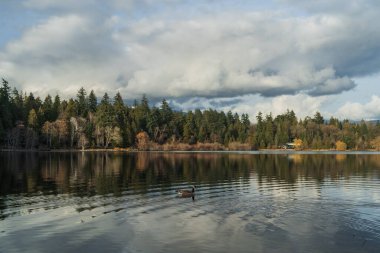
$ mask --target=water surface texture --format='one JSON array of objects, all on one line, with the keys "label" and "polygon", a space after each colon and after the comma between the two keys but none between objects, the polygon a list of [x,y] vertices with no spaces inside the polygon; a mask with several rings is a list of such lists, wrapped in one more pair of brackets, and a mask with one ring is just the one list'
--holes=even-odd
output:
[{"label": "water surface texture", "polygon": [[[318,154],[281,153],[277,154],[249,153],[82,153],[18,153],[2,152],[0,156],[0,252],[380,252],[380,154],[340,154],[336,153]],[[196,186],[195,198],[178,198],[176,189],[189,188],[192,184]]]}]

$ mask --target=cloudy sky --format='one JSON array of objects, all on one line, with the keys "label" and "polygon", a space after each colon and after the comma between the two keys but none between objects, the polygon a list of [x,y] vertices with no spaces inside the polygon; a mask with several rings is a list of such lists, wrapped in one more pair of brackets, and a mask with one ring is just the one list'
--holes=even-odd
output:
[{"label": "cloudy sky", "polygon": [[380,118],[380,0],[269,0],[265,1],[253,0],[113,0],[106,1],[97,0],[0,0],[0,77],[7,79],[13,87],[42,96],[60,94],[63,98],[73,97],[81,86],[93,91],[100,97],[107,91],[112,97],[118,90],[125,99],[139,98],[145,93],[152,102],[167,98],[173,106],[181,109],[210,108],[248,113],[252,120],[258,112],[278,114],[292,108],[300,118],[319,111],[327,118],[333,115],[339,118],[360,119]]}]

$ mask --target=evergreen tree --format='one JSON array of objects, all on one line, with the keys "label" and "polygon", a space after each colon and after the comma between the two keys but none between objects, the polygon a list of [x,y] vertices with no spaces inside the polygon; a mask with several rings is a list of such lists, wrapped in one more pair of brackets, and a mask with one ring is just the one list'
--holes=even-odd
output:
[{"label": "evergreen tree", "polygon": [[271,114],[270,114],[266,116],[264,128],[265,128],[264,133],[264,142],[267,148],[271,148],[273,146],[274,142],[274,128],[273,119]]},{"label": "evergreen tree", "polygon": [[53,102],[51,96],[49,95],[47,95],[42,106],[42,116],[43,122],[47,121],[51,122],[56,120],[53,106]]},{"label": "evergreen tree", "polygon": [[36,97],[35,102],[35,110],[37,111],[41,108],[43,103],[40,97]]},{"label": "evergreen tree", "polygon": [[147,127],[148,135],[152,137],[150,138],[161,144],[163,144],[166,139],[167,136],[164,136],[165,133],[161,132],[164,130],[164,131],[167,129],[160,129],[160,122],[162,121],[160,111],[158,108],[154,107],[150,110],[150,113],[148,117],[147,118]]},{"label": "evergreen tree", "polygon": [[60,113],[61,113],[60,109],[61,111],[61,101],[59,95],[57,94],[54,99],[54,100],[52,108],[52,117],[55,119],[57,119]]},{"label": "evergreen tree", "polygon": [[130,144],[128,140],[130,139],[128,136],[127,126],[128,122],[127,119],[127,109],[125,105],[122,97],[120,93],[119,92],[115,95],[113,105],[115,116],[116,124],[119,128],[122,139],[121,145],[124,147],[128,145],[126,144]]},{"label": "evergreen tree", "polygon": [[196,135],[195,137],[196,130],[196,126],[194,118],[194,115],[191,110],[190,112],[188,112],[186,116],[184,125],[183,130],[183,138],[184,142],[186,142],[190,144],[195,144],[196,142]]},{"label": "evergreen tree", "polygon": [[96,121],[97,141],[98,145],[103,145],[106,149],[110,143],[111,143],[113,134],[116,126],[116,121],[115,112],[113,106],[110,101],[109,97],[107,93],[105,93],[97,109],[96,114]]},{"label": "evergreen tree", "polygon": [[249,130],[251,124],[250,123],[249,119],[248,114],[242,114],[241,119],[241,121],[239,121],[238,132],[238,137],[239,141],[243,143],[247,142],[248,138]]},{"label": "evergreen tree", "polygon": [[13,120],[11,112],[10,93],[10,88],[7,81],[3,79],[2,80],[2,86],[0,89],[0,124],[3,132],[0,132],[0,138],[3,137],[4,133],[6,130],[11,128],[13,124]]},{"label": "evergreen tree", "polygon": [[24,100],[22,94],[18,92],[18,91],[15,87],[12,92],[11,102],[12,112],[11,112],[15,121],[19,120],[25,123],[26,122],[25,115]]},{"label": "evergreen tree", "polygon": [[147,124],[150,113],[149,103],[147,98],[145,94],[144,94],[141,100],[141,102],[140,104],[136,104],[134,112],[135,119],[137,130],[138,132],[143,131],[147,131]]},{"label": "evergreen tree", "polygon": [[314,116],[313,121],[317,124],[324,124],[324,119],[320,113],[321,112],[316,112]]},{"label": "evergreen tree", "polygon": [[171,120],[172,120],[173,114],[172,110],[169,105],[165,99],[164,98],[161,104],[160,111],[160,115],[161,125],[164,124],[170,124]]},{"label": "evergreen tree", "polygon": [[87,94],[84,88],[82,86],[78,91],[77,95],[77,99],[75,100],[76,104],[77,115],[83,117],[87,117],[87,116],[89,109],[88,101],[86,97],[86,93]]},{"label": "evergreen tree", "polygon": [[262,114],[260,111],[256,117],[257,121],[256,127],[255,138],[255,142],[259,148],[263,148],[266,146],[265,141],[265,136],[264,131],[265,133],[265,126]]},{"label": "evergreen tree", "polygon": [[116,121],[114,112],[113,107],[111,104],[109,97],[107,93],[105,93],[97,109],[96,118],[97,118],[97,122],[99,126],[104,127],[110,126],[111,127],[115,126]]},{"label": "evergreen tree", "polygon": [[97,97],[95,95],[93,90],[92,89],[88,97],[88,99],[89,111],[93,113],[95,113],[97,108]]}]

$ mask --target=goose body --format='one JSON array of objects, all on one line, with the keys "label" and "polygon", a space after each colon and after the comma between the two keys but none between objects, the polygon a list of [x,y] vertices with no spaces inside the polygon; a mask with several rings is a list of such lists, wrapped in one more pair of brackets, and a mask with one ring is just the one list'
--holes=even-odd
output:
[{"label": "goose body", "polygon": [[177,190],[177,192],[178,196],[183,197],[194,197],[195,193],[195,185],[194,187],[193,185],[191,190],[183,189]]}]

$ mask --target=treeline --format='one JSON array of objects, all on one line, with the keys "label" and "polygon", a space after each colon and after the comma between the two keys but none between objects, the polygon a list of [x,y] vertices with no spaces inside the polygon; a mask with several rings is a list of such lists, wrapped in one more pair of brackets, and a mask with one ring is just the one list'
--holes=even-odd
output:
[{"label": "treeline", "polygon": [[[197,144],[199,148],[212,149],[216,147],[220,149],[232,142],[249,143],[248,137],[251,124],[246,113],[242,115],[220,112],[213,110],[198,110],[186,112],[176,111],[169,106],[168,102],[164,99],[159,107],[151,107],[147,98],[143,96],[141,101],[136,101],[130,106],[125,103],[119,92],[111,99],[106,92],[99,102],[93,91],[88,92],[83,88],[79,89],[75,99],[63,100],[57,94],[54,98],[48,95],[42,100],[31,93],[24,94],[15,89],[11,90],[7,81],[3,79],[2,86],[0,90],[0,134],[2,147],[14,149],[23,148],[27,149],[46,148],[113,148],[118,147],[123,148],[130,147],[142,149],[159,149],[163,145],[172,145],[171,150],[181,143],[185,143],[191,146]],[[198,144],[216,143],[221,144],[210,146]]]},{"label": "treeline", "polygon": [[239,115],[230,111],[226,113],[210,109],[203,111],[199,110],[184,112],[173,110],[164,98],[159,106],[149,106],[149,102],[146,96],[132,105],[125,104],[120,92],[111,99],[106,92],[99,100],[92,90],[88,93],[84,88],[79,89],[75,98],[63,101],[58,94],[54,97],[48,95],[42,100],[31,93],[27,94],[20,92],[15,88],[11,90],[7,81],[3,79],[0,91],[0,139],[2,148],[17,149],[50,149],[125,148],[135,148],[143,150],[200,150],[214,150],[218,149],[245,150],[264,148],[278,148],[290,142],[297,141],[298,148],[326,149],[336,149],[337,142],[344,143],[344,148],[353,149],[362,149],[379,148],[380,125],[362,121],[358,123],[332,118],[327,122],[318,111],[312,118],[298,119],[292,110],[273,118],[271,114],[263,116],[259,111],[257,118],[257,123],[252,125],[247,114]]},{"label": "treeline", "polygon": [[317,111],[313,117],[306,117],[303,119],[298,119],[292,110],[273,118],[271,114],[264,116],[259,112],[257,116],[257,124],[252,126],[254,139],[254,146],[262,148],[273,148],[281,146],[289,142],[294,142],[296,148],[307,149],[334,149],[343,150],[348,149],[355,150],[380,149],[380,125],[379,121],[373,122],[367,122],[363,120],[359,122],[355,122],[347,120],[341,121],[333,117],[327,120]]}]

